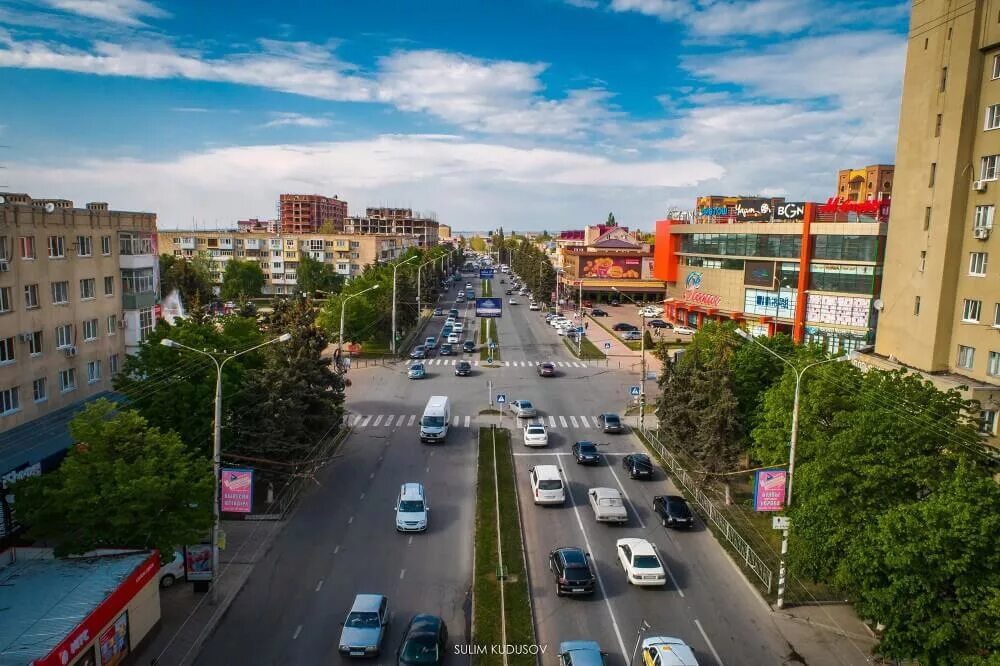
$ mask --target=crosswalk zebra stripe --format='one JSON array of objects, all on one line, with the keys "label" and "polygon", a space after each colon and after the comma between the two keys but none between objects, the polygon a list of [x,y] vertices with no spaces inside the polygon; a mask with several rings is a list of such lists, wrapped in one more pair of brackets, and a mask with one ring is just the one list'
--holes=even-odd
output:
[{"label": "crosswalk zebra stripe", "polygon": [[600,428],[601,426],[599,419],[596,417],[592,417],[592,419],[594,423],[594,427],[596,428]]},{"label": "crosswalk zebra stripe", "polygon": [[504,361],[504,363],[505,367],[509,367],[510,364],[509,361]]},{"label": "crosswalk zebra stripe", "polygon": [[583,427],[589,428],[590,426],[590,421],[588,417],[586,416],[582,416],[580,417]]},{"label": "crosswalk zebra stripe", "polygon": [[560,367],[565,367],[565,364],[562,362],[556,362],[556,364]]},{"label": "crosswalk zebra stripe", "polygon": [[377,415],[374,422],[372,425],[377,427],[380,423],[383,417],[383,415]]},{"label": "crosswalk zebra stripe", "polygon": [[353,426],[357,426],[360,421],[362,420],[363,416],[359,414],[355,416],[351,425]]},{"label": "crosswalk zebra stripe", "polygon": [[475,360],[473,363],[474,366],[478,366],[479,362],[478,360]]},{"label": "crosswalk zebra stripe", "polygon": [[564,416],[559,416],[560,423],[562,427],[568,427],[568,424]]},{"label": "crosswalk zebra stripe", "polygon": [[399,415],[399,416],[396,423],[396,427],[398,427],[402,426],[406,418],[406,415]]},{"label": "crosswalk zebra stripe", "polygon": [[468,416],[465,416],[464,425],[466,428],[470,427],[471,416],[466,415]]},{"label": "crosswalk zebra stripe", "polygon": [[369,416],[365,417],[363,422],[360,427],[366,427],[369,423],[372,418],[372,415],[367,415]]},{"label": "crosswalk zebra stripe", "polygon": [[572,416],[569,417],[572,424],[572,427],[577,428],[578,426],[577,420],[576,420],[575,416],[570,415]]},{"label": "crosswalk zebra stripe", "polygon": [[459,425],[460,421],[460,416],[456,415],[453,419],[453,423],[452,425],[456,427]]},{"label": "crosswalk zebra stripe", "polygon": [[554,416],[550,416],[550,427],[555,428],[556,426],[556,421]]},{"label": "crosswalk zebra stripe", "polygon": [[412,415],[411,414],[407,425],[407,427],[413,426],[416,418],[416,414]]},{"label": "crosswalk zebra stripe", "polygon": [[586,367],[586,365],[581,363],[574,362],[574,367]]}]

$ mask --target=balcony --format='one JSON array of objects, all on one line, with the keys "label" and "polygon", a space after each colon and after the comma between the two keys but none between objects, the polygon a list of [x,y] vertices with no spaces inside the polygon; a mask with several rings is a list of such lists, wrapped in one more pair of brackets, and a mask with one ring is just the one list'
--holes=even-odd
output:
[{"label": "balcony", "polygon": [[136,310],[153,307],[156,303],[156,293],[152,291],[144,292],[128,293],[122,294],[122,310]]}]

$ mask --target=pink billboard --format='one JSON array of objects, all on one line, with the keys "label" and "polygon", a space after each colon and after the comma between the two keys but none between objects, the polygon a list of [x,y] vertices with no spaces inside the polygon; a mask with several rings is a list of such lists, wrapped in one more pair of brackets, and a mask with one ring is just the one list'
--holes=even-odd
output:
[{"label": "pink billboard", "polygon": [[754,492],[754,511],[781,511],[784,507],[787,471],[783,469],[758,470],[755,475]]},{"label": "pink billboard", "polygon": [[252,508],[252,480],[253,470],[247,469],[223,469],[221,487],[221,512],[250,513]]},{"label": "pink billboard", "polygon": [[636,279],[641,278],[641,257],[619,257],[599,256],[597,257],[581,257],[579,275],[584,278]]}]

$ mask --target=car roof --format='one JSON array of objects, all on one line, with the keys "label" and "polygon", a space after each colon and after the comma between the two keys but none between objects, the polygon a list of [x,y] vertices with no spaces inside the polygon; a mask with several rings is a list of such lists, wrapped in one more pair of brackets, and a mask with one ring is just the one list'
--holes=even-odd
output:
[{"label": "car roof", "polygon": [[417,614],[412,617],[410,623],[410,630],[414,633],[427,633],[436,632],[443,623],[442,619],[436,616],[428,614]]},{"label": "car roof", "polygon": [[576,444],[578,447],[582,448],[585,446],[587,446],[596,448],[596,446],[593,442],[589,441],[577,441]]},{"label": "car roof", "polygon": [[665,495],[660,497],[664,500],[672,502],[676,502],[687,503],[687,501],[684,497],[676,495]]},{"label": "car roof", "polygon": [[591,493],[596,493],[598,498],[616,498],[621,499],[622,496],[619,490],[611,488],[597,487],[599,488],[592,488],[588,491]]},{"label": "car roof", "polygon": [[351,608],[351,612],[377,612],[385,596],[378,594],[357,594]]},{"label": "car roof", "polygon": [[561,478],[559,472],[559,468],[555,465],[538,465],[533,468],[537,477]]},{"label": "car roof", "polygon": [[615,413],[604,413],[603,416],[607,419],[612,418],[616,419],[620,419],[619,415]]},{"label": "car roof", "polygon": [[663,666],[697,666],[698,663],[691,648],[680,639],[666,636],[653,636],[643,640],[642,644],[644,648],[656,647]]},{"label": "car roof", "polygon": [[401,489],[401,498],[405,500],[414,499],[422,499],[423,495],[423,487],[420,483],[412,482],[402,484]]},{"label": "car roof", "polygon": [[533,429],[540,430],[544,431],[545,427],[544,424],[528,424],[525,428],[529,430]]},{"label": "car roof", "polygon": [[634,555],[655,555],[657,554],[650,542],[644,539],[636,538],[625,538],[618,540],[617,545],[620,546],[624,545],[629,547]]},{"label": "car roof", "polygon": [[543,362],[541,365],[544,367],[554,367],[554,363],[550,362]]},{"label": "car roof", "polygon": [[595,641],[576,640],[572,641],[565,641],[560,644],[560,652],[568,652],[574,666],[600,666],[604,663],[599,644]]}]

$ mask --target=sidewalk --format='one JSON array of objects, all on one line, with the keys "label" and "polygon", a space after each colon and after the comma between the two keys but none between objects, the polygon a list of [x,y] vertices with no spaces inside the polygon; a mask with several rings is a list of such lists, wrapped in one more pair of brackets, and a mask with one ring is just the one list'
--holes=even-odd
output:
[{"label": "sidewalk", "polygon": [[162,666],[185,666],[192,663],[197,656],[203,643],[210,635],[248,579],[255,563],[266,555],[284,525],[284,521],[222,521],[222,529],[226,536],[226,549],[220,552],[221,575],[216,582],[220,599],[217,606],[212,603],[211,592],[195,593],[193,584],[180,580],[172,587],[160,591],[161,615],[160,623],[131,657],[132,663]]},{"label": "sidewalk", "polygon": [[802,663],[812,666],[851,666],[877,663],[870,655],[876,640],[865,624],[859,619],[854,610],[849,604],[825,604],[810,606],[797,606],[773,611],[773,617],[776,625]]}]

